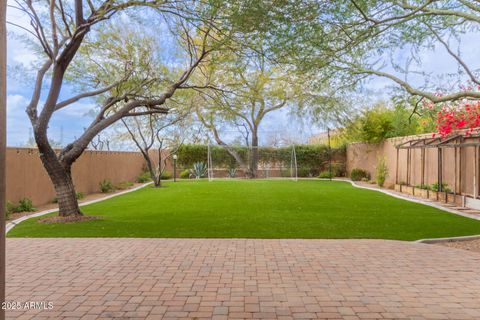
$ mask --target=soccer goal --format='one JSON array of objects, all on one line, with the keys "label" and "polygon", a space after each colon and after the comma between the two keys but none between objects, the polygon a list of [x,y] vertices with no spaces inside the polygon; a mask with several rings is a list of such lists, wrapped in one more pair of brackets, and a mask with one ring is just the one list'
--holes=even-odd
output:
[{"label": "soccer goal", "polygon": [[295,146],[277,147],[258,147],[236,146],[215,146],[209,145],[207,155],[207,170],[209,182],[217,178],[228,179],[232,179],[253,178],[257,179],[288,178],[297,181],[298,177],[297,157],[296,153]]}]

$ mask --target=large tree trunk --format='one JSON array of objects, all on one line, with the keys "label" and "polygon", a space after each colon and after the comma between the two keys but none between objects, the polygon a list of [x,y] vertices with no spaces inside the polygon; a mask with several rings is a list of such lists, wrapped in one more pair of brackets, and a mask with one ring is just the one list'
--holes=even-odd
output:
[{"label": "large tree trunk", "polygon": [[57,196],[59,211],[59,216],[63,217],[76,215],[78,216],[83,215],[79,208],[74,185],[71,175],[71,164],[62,164],[55,153],[51,148],[47,147],[41,148],[39,145],[40,157],[45,168],[54,186]]},{"label": "large tree trunk", "polygon": [[161,148],[160,146],[157,151],[158,153],[158,159],[157,174],[155,182],[155,187],[161,187],[161,182],[163,170],[162,169],[162,160],[163,162]]},{"label": "large tree trunk", "polygon": [[257,177],[258,165],[259,156],[258,143],[258,136],[256,131],[255,129],[253,133],[252,131],[252,139],[250,156],[249,167],[249,172],[250,178],[255,178]]}]

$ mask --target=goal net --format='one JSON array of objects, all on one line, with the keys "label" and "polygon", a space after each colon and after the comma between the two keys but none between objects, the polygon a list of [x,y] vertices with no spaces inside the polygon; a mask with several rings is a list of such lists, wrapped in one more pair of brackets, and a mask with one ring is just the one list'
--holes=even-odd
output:
[{"label": "goal net", "polygon": [[276,178],[289,178],[296,181],[298,177],[297,157],[296,153],[295,146],[279,147],[260,147],[228,146],[226,147],[209,145],[207,155],[207,170],[209,181],[219,178],[228,178],[232,179],[251,178],[263,179]]}]

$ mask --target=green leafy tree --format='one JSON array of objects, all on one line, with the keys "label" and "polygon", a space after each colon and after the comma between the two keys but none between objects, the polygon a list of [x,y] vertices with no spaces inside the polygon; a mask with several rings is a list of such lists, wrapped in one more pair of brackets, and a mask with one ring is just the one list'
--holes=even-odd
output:
[{"label": "green leafy tree", "polygon": [[[67,3],[63,1],[39,1],[19,0],[16,9],[21,11],[31,22],[28,32],[34,45],[39,62],[34,65],[35,79],[34,90],[26,110],[33,128],[34,137],[40,153],[41,160],[56,190],[60,216],[81,215],[71,174],[72,165],[87,147],[95,136],[121,119],[148,114],[165,114],[169,111],[165,104],[179,89],[186,85],[192,74],[211,52],[226,44],[230,39],[232,25],[227,18],[239,6],[221,6],[214,1],[200,4],[193,1],[178,1],[174,2],[153,0],[141,1],[89,1],[77,0]],[[53,149],[47,133],[50,122],[55,113],[70,107],[79,100],[92,97],[96,99],[98,106],[93,115],[93,119],[82,135],[62,148],[59,152]],[[167,21],[173,36],[179,44],[179,59],[170,65],[173,69],[170,77],[165,77],[165,64],[159,64],[159,52],[148,36],[150,27],[156,28],[155,22],[160,20]],[[78,94],[61,100],[62,86],[70,80],[78,83]],[[125,13],[120,19],[129,20],[117,34],[110,24],[120,12]],[[129,14],[137,15],[128,19]],[[45,96],[45,102],[40,101]]]}]

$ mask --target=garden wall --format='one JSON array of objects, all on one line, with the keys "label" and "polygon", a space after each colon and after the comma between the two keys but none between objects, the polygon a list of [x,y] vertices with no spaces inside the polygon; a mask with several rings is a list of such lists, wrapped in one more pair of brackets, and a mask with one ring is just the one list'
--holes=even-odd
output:
[{"label": "garden wall", "polygon": [[[73,179],[77,190],[86,194],[99,192],[99,182],[106,179],[116,183],[124,181],[134,181],[142,171],[144,164],[144,160],[141,154],[137,152],[88,151],[86,151],[74,164],[72,170]],[[51,203],[55,195],[52,184],[41,163],[37,149],[21,148],[7,148],[6,163],[7,192],[6,197],[8,201],[17,201],[22,198],[27,197],[31,199],[35,205],[40,205]]]},{"label": "garden wall", "polygon": [[[402,143],[413,139],[424,138],[431,138],[431,134],[394,138],[388,139],[379,144],[359,143],[354,143],[347,146],[347,153],[346,170],[348,175],[355,168],[360,168],[369,172],[372,179],[375,179],[375,174],[377,162],[380,157],[385,157],[389,173],[384,186],[391,187],[395,184],[397,157],[397,151],[395,146]],[[469,196],[473,196],[474,192],[474,185],[479,183],[474,180],[474,170],[476,160],[475,159],[475,146],[460,148],[443,148],[443,168],[442,170],[443,180],[452,191],[456,191]],[[400,149],[399,153],[398,180],[399,183],[414,186],[421,184],[422,180],[421,173],[421,148],[416,149],[411,149],[410,161],[411,165],[410,173],[410,177],[407,177],[408,170],[408,153],[407,149]],[[438,178],[438,152],[436,148],[425,148],[425,167],[424,184],[432,184],[437,182]],[[455,172],[457,172],[457,181],[455,181]]]}]

